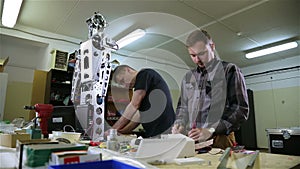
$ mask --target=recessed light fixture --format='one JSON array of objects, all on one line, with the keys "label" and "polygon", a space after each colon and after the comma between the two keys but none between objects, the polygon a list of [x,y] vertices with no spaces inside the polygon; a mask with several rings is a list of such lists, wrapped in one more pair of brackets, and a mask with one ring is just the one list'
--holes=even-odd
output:
[{"label": "recessed light fixture", "polygon": [[246,53],[245,57],[249,59],[262,56],[278,52],[283,51],[294,48],[298,47],[298,43],[295,41],[294,42],[290,42],[286,43],[271,47],[255,51],[252,52]]},{"label": "recessed light fixture", "polygon": [[16,21],[18,17],[20,9],[22,2],[22,0],[4,0],[3,10],[2,17],[2,25],[12,28],[16,23]]},{"label": "recessed light fixture", "polygon": [[117,46],[118,44],[119,49],[133,42],[142,37],[146,34],[145,30],[141,29],[137,29],[127,35],[116,42]]}]

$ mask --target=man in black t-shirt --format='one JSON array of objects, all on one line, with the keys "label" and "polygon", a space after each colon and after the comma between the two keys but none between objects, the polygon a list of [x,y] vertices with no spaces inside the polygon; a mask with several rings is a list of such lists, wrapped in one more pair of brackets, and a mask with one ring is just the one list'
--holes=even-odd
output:
[{"label": "man in black t-shirt", "polygon": [[145,137],[153,137],[165,133],[170,133],[170,127],[172,126],[175,119],[175,113],[172,104],[172,100],[170,92],[168,87],[166,83],[162,77],[158,73],[152,69],[144,69],[137,71],[127,65],[119,65],[114,71],[113,76],[113,80],[118,84],[123,86],[127,88],[132,88],[134,92],[132,96],[131,101],[127,106],[121,117],[111,128],[117,129],[119,133],[124,133],[122,134],[130,133],[141,123],[145,131]]}]

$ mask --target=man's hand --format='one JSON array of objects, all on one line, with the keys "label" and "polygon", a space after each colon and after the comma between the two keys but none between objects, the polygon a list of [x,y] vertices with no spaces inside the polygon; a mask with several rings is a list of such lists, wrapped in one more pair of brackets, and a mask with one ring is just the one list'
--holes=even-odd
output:
[{"label": "man's hand", "polygon": [[104,138],[107,138],[108,134],[109,136],[110,130],[111,129],[109,129],[105,131],[104,134]]},{"label": "man's hand", "polygon": [[174,126],[172,128],[172,134],[184,134],[184,126],[179,124],[174,124]]},{"label": "man's hand", "polygon": [[210,132],[208,128],[194,128],[196,129],[191,129],[188,133],[188,137],[189,137],[195,140],[196,141],[202,142],[207,140],[208,139],[212,136],[212,133]]}]

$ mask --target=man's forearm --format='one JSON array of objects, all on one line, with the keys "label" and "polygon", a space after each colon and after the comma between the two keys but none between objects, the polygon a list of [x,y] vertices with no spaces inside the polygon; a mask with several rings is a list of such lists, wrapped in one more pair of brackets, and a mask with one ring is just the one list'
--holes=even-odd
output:
[{"label": "man's forearm", "polygon": [[125,110],[123,114],[118,121],[114,124],[112,128],[119,130],[126,126],[130,121],[137,110],[131,103],[129,103]]},{"label": "man's forearm", "polygon": [[140,116],[139,112],[136,112],[130,122],[125,126],[121,129],[118,131],[123,134],[127,134],[132,133],[132,129],[133,131],[140,123]]},{"label": "man's forearm", "polygon": [[118,131],[123,134],[128,134],[132,133],[132,132],[140,123],[135,122],[131,121],[126,125],[126,126],[119,130]]},{"label": "man's forearm", "polygon": [[125,126],[131,121],[126,118],[122,116],[121,116],[117,122],[111,127],[118,130],[119,130]]}]

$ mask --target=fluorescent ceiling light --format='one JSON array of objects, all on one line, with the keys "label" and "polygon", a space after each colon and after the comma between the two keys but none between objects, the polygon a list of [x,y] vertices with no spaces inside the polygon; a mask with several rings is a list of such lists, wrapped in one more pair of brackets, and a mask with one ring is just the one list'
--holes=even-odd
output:
[{"label": "fluorescent ceiling light", "polygon": [[295,48],[299,45],[298,44],[297,42],[291,42],[283,44],[268,48],[252,52],[248,53],[246,53],[245,57],[249,59],[253,58],[266,55],[269,54],[270,54],[286,50],[290,49]]},{"label": "fluorescent ceiling light", "polygon": [[16,23],[22,2],[22,0],[4,0],[4,3],[2,17],[2,25],[12,28]]},{"label": "fluorescent ceiling light", "polygon": [[118,44],[119,49],[127,45],[140,38],[144,36],[147,33],[144,30],[140,29],[136,29],[136,30],[130,33],[116,42],[117,46]]}]

